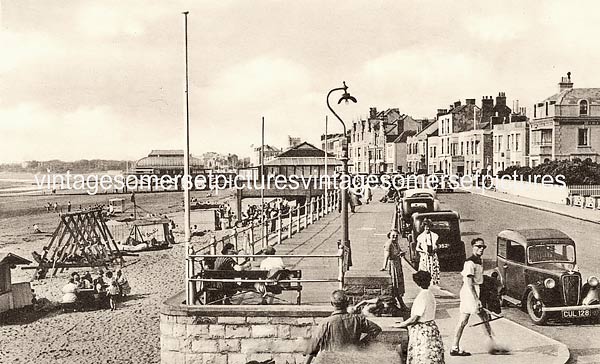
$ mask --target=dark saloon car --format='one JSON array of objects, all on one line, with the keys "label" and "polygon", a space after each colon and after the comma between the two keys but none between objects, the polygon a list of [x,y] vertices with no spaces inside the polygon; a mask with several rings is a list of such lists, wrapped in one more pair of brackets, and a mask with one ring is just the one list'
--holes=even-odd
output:
[{"label": "dark saloon car", "polygon": [[598,278],[591,276],[584,282],[581,275],[576,269],[576,249],[575,242],[563,232],[555,229],[530,229],[528,230],[505,230],[499,233],[497,239],[497,270],[500,275],[505,291],[504,300],[520,306],[525,307],[532,321],[536,324],[542,325],[551,317],[560,317],[568,319],[597,317],[600,310],[600,302],[598,292]]},{"label": "dark saloon car", "polygon": [[438,212],[416,213],[412,216],[411,230],[408,236],[409,252],[409,260],[414,267],[418,267],[419,261],[419,254],[416,250],[416,237],[424,231],[423,222],[426,219],[430,219],[432,223],[431,231],[439,235],[437,253],[441,270],[462,270],[466,256],[464,243],[461,239],[459,213],[452,211],[436,211]]}]

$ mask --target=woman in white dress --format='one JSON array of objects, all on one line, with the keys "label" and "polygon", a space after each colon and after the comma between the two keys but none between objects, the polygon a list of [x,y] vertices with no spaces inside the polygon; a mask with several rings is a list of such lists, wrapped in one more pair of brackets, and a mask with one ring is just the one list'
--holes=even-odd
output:
[{"label": "woman in white dress", "polygon": [[422,224],[424,229],[422,233],[417,236],[417,240],[416,251],[419,252],[420,257],[419,264],[419,270],[426,271],[431,274],[431,284],[435,286],[439,285],[440,269],[439,260],[437,254],[438,245],[437,244],[439,237],[435,232],[431,231],[432,221],[429,219],[424,219]]},{"label": "woman in white dress", "polygon": [[413,275],[413,280],[421,289],[414,301],[411,310],[411,317],[400,324],[399,327],[406,327],[409,331],[409,340],[406,364],[418,364],[423,363],[440,364],[444,364],[444,348],[442,338],[438,327],[435,321],[436,303],[435,297],[429,289],[431,279],[431,275],[426,271],[419,271]]}]

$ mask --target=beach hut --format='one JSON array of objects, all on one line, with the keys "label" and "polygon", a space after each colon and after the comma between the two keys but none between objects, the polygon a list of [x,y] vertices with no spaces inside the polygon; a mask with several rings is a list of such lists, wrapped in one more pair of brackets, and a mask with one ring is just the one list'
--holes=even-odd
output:
[{"label": "beach hut", "polygon": [[109,199],[109,207],[112,206],[113,212],[120,213],[121,213],[125,211],[125,200],[122,198],[116,198],[112,199]]},{"label": "beach hut", "polygon": [[31,287],[29,282],[12,283],[11,270],[18,265],[27,265],[33,262],[11,253],[0,252],[0,312],[23,307],[32,304],[33,295],[32,297]]}]

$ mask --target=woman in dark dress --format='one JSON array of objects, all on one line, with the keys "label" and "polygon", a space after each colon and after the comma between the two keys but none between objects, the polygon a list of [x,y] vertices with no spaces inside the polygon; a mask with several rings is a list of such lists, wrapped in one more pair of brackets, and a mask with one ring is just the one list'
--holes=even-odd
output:
[{"label": "woman in dark dress", "polygon": [[398,240],[399,232],[393,228],[387,235],[388,239],[384,246],[384,263],[381,271],[388,270],[391,277],[392,285],[392,294],[398,302],[398,307],[402,310],[407,312],[408,308],[403,301],[403,296],[405,292],[404,277],[402,267],[402,259],[405,254],[399,247]]}]

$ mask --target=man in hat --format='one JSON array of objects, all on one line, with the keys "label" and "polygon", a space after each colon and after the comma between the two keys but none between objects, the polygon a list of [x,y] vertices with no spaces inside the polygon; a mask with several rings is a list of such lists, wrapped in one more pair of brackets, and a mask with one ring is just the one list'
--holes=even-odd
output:
[{"label": "man in hat", "polygon": [[[230,243],[225,243],[221,252],[222,256],[215,258],[215,270],[243,271],[249,268],[251,264],[249,261],[239,264],[231,256],[238,253],[235,249],[234,245]],[[230,297],[236,294],[238,287],[236,283],[230,282],[220,282],[222,297],[219,299],[222,299],[223,304],[230,304]]]},{"label": "man in hat", "polygon": [[490,354],[501,354],[506,353],[506,350],[499,348],[495,341],[489,321],[489,316],[483,308],[480,299],[480,286],[484,283],[483,272],[482,257],[487,246],[482,238],[475,238],[471,241],[472,249],[472,255],[465,261],[463,269],[461,273],[463,277],[463,285],[460,291],[460,320],[456,328],[454,340],[450,353],[451,356],[471,356],[469,352],[462,350],[459,346],[463,331],[469,320],[470,316],[474,314],[478,315],[484,324],[485,332],[489,340],[489,350]]},{"label": "man in hat", "polygon": [[[334,290],[331,295],[331,304],[335,309],[331,315],[324,322],[320,324],[316,334],[314,334],[305,352],[306,358],[305,364],[310,364],[316,355],[321,351],[343,351],[348,348],[361,346],[367,343],[381,333],[382,329],[376,324],[368,320],[363,315],[352,314],[347,312],[349,301],[346,293],[342,290]],[[362,334],[367,334],[361,338]]]}]

